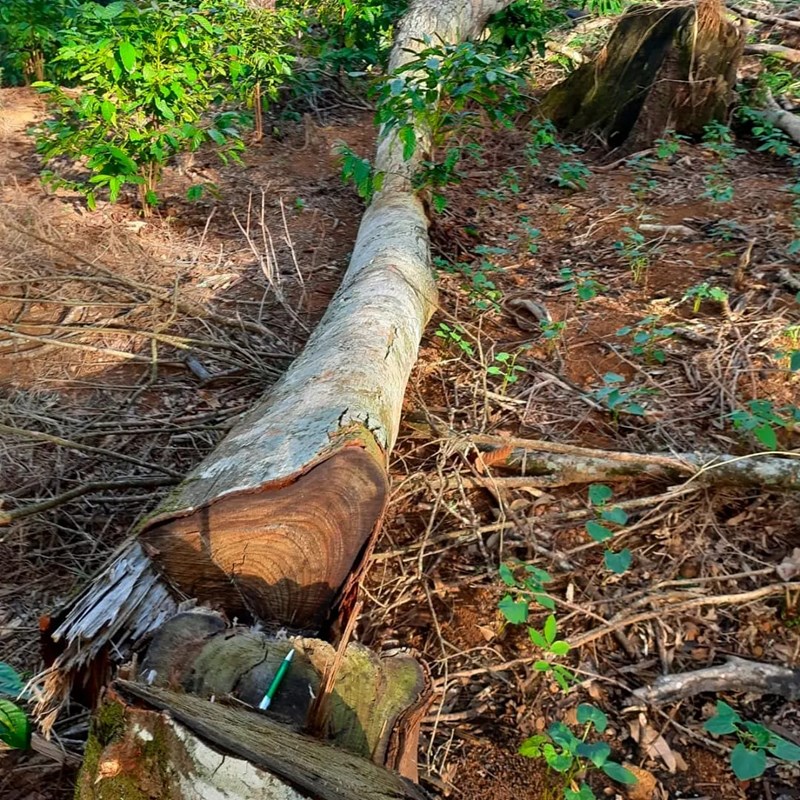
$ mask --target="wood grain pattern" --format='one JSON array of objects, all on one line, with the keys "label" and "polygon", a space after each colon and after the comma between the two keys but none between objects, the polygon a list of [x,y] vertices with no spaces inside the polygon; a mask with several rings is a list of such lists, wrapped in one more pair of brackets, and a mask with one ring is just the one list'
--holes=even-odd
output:
[{"label": "wood grain pattern", "polygon": [[223,608],[230,616],[247,612],[264,621],[284,624],[298,629],[317,628],[325,622],[336,596],[381,516],[388,489],[387,479],[381,465],[362,448],[347,447],[285,487],[229,496],[188,516],[177,518],[141,534],[141,541],[170,582],[189,597]]}]

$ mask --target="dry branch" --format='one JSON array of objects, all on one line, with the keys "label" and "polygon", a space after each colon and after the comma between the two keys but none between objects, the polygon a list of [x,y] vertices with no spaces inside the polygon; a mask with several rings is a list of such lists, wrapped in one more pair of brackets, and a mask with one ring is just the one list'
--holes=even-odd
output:
[{"label": "dry branch", "polygon": [[762,43],[745,44],[744,53],[747,55],[764,55],[773,56],[794,63],[800,63],[800,50],[787,47],[782,45]]},{"label": "dry branch", "polygon": [[800,30],[800,22],[789,18],[765,13],[752,9],[746,9],[732,3],[728,3],[726,7],[741,17],[793,30]]},{"label": "dry branch", "polygon": [[764,105],[762,109],[762,113],[765,119],[783,131],[795,141],[800,146],[800,117],[790,112],[783,110],[777,103],[769,90],[765,92]]},{"label": "dry branch", "polygon": [[792,701],[800,699],[800,670],[751,661],[732,656],[723,664],[685,673],[660,676],[652,686],[639,688],[633,692],[637,698],[651,704],[661,704],[673,702],[704,692],[736,691],[778,695]]},{"label": "dry branch", "polygon": [[176,484],[178,478],[140,477],[136,476],[121,480],[109,481],[95,481],[84,484],[52,497],[8,510],[0,510],[0,526],[7,526],[20,519],[41,513],[64,504],[79,497],[96,492],[110,489],[119,491],[123,491],[131,488],[156,487]]},{"label": "dry branch", "polygon": [[483,465],[495,468],[508,468],[527,473],[528,477],[519,479],[518,483],[530,486],[563,486],[571,483],[608,482],[644,477],[675,482],[688,479],[703,485],[724,485],[755,486],[784,490],[800,490],[800,453],[788,453],[783,457],[773,454],[757,454],[742,457],[708,453],[646,454],[600,450],[550,442],[476,434],[462,439],[465,444],[471,443],[478,448]]}]

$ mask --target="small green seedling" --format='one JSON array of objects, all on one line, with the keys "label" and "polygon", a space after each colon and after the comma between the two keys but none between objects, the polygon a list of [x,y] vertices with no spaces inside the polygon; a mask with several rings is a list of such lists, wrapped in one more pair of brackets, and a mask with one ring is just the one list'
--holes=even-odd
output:
[{"label": "small green seedling", "polygon": [[562,268],[559,272],[560,278],[565,282],[562,291],[575,291],[579,301],[586,302],[594,298],[603,291],[605,287],[600,284],[595,278],[595,272],[592,270],[584,270],[576,273],[569,268]]},{"label": "small green seedling", "polygon": [[614,421],[617,422],[621,413],[637,416],[644,416],[646,412],[643,406],[634,400],[635,397],[653,394],[653,390],[641,388],[624,389],[625,378],[617,373],[609,372],[603,375],[603,386],[593,390],[590,395],[593,399],[607,407],[611,411]]},{"label": "small green seedling", "polygon": [[515,363],[518,355],[505,352],[500,352],[495,355],[493,364],[487,367],[486,371],[488,375],[494,376],[502,378],[501,392],[505,391],[509,384],[516,383],[521,373],[525,372],[526,368]]},{"label": "small green seedling", "polygon": [[558,346],[558,342],[562,338],[567,326],[566,321],[554,321],[540,320],[540,327],[543,337],[546,341],[552,350],[556,350]]},{"label": "small green seedling", "polygon": [[[628,516],[624,509],[609,504],[613,494],[611,488],[604,484],[593,484],[589,487],[588,498],[595,515],[595,519],[588,521],[585,526],[588,534],[595,542],[607,542],[615,536],[615,531],[607,526],[612,525],[620,529],[628,523]],[[632,562],[632,552],[626,548],[620,551],[604,550],[604,562],[607,569],[616,574],[622,574],[629,568]]]},{"label": "small green seedling", "polygon": [[0,699],[0,741],[8,747],[16,749],[29,749],[31,736],[31,727],[29,719],[23,710],[13,702],[3,698],[10,697],[16,699],[24,694],[24,687],[20,676],[10,665],[0,662],[0,696],[4,699]]},{"label": "small green seedling", "polygon": [[793,431],[800,422],[800,409],[793,405],[785,406],[776,410],[771,400],[755,399],[747,403],[748,408],[736,410],[729,415],[735,430],[743,430],[753,435],[762,445],[770,450],[776,450],[778,445],[776,428]]},{"label": "small green seedling", "polygon": [[[507,564],[502,564],[499,570],[500,578],[511,591],[505,594],[497,606],[508,624],[524,624],[528,622],[532,603],[551,611],[555,610],[555,602],[546,592],[543,585],[553,580],[547,572],[532,565],[524,565],[524,573],[519,577]],[[551,613],[546,619],[542,631],[529,625],[528,633],[532,643],[550,657],[534,661],[534,669],[543,673],[549,673],[564,693],[576,678],[570,669],[552,660],[567,655],[571,648],[566,641],[558,639],[558,628],[555,615]]]},{"label": "small green seedling", "polygon": [[465,332],[463,328],[457,325],[452,327],[444,323],[440,323],[435,335],[439,338],[443,339],[447,344],[453,344],[463,353],[471,357],[474,356],[474,347],[465,338]]},{"label": "small green seedling", "polygon": [[730,765],[737,778],[743,781],[761,777],[767,768],[767,752],[779,759],[792,763],[800,762],[800,748],[777,735],[761,724],[742,720],[738,713],[726,703],[718,700],[716,706],[716,714],[704,723],[705,730],[714,735],[722,735],[735,734],[739,740],[730,755]]},{"label": "small green seedling", "polygon": [[634,325],[621,328],[616,331],[616,336],[623,336],[632,335],[631,351],[634,355],[643,356],[647,362],[663,364],[666,360],[666,352],[657,345],[673,336],[675,332],[672,328],[659,326],[659,316],[649,315]]},{"label": "small green seedling", "polygon": [[725,306],[728,304],[728,293],[724,290],[718,287],[711,286],[707,281],[690,287],[685,293],[682,299],[684,301],[689,300],[693,300],[693,313],[697,313],[699,310],[703,301],[713,301]]},{"label": "small green seedling", "polygon": [[650,265],[650,259],[652,255],[656,255],[661,249],[657,246],[647,244],[644,235],[629,226],[621,228],[625,238],[614,243],[614,247],[620,254],[629,267],[634,282],[639,283],[645,275]]},{"label": "small green seedling", "polygon": [[569,160],[561,163],[556,173],[548,177],[550,181],[560,188],[565,188],[575,192],[588,189],[588,180],[592,175],[591,171],[582,161],[576,160]]},{"label": "small green seedling", "polygon": [[519,754],[530,758],[543,759],[549,768],[562,775],[564,780],[562,796],[564,800],[595,800],[596,796],[584,779],[588,772],[602,773],[616,782],[628,785],[636,784],[637,779],[633,773],[617,762],[610,759],[611,749],[607,743],[600,741],[587,741],[593,728],[601,735],[607,728],[607,717],[601,710],[590,704],[579,704],[576,714],[578,723],[583,726],[582,736],[578,737],[561,721],[550,725],[545,734],[538,734],[527,739],[520,745]]}]

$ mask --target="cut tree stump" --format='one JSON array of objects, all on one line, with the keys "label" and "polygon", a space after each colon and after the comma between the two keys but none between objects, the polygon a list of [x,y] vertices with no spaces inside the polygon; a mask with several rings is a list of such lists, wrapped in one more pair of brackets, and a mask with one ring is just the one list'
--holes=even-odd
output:
[{"label": "cut tree stump", "polygon": [[611,148],[624,145],[626,152],[647,148],[667,130],[693,136],[702,134],[704,126],[713,121],[727,119],[744,42],[740,29],[725,19],[720,0],[700,0],[696,5],[656,6],[637,6],[621,17],[608,42],[594,61],[580,66],[564,81],[551,89],[542,102],[541,113],[569,132],[589,132],[599,135]]}]

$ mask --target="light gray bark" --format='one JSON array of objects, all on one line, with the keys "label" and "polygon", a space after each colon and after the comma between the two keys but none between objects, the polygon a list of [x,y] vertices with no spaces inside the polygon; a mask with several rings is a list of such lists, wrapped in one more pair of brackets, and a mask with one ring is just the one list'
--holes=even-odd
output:
[{"label": "light gray bark", "polygon": [[762,111],[765,120],[771,123],[783,131],[789,136],[798,144],[800,144],[800,117],[782,109],[774,99],[771,93],[767,91],[764,104]]}]

